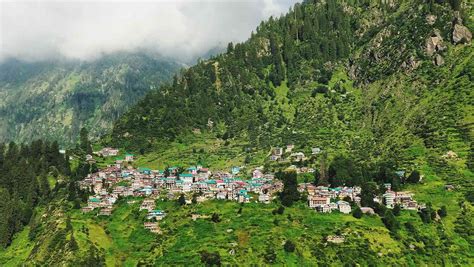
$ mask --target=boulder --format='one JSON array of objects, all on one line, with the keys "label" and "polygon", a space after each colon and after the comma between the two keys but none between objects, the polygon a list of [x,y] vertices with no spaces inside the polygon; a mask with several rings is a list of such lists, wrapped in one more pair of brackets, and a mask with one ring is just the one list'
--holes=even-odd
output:
[{"label": "boulder", "polygon": [[455,44],[462,43],[470,43],[472,39],[472,34],[467,27],[464,26],[459,24],[455,24],[454,26],[453,35],[453,41]]},{"label": "boulder", "polygon": [[443,39],[439,33],[438,31],[435,31],[434,35],[427,38],[426,41],[426,53],[430,56],[431,56],[437,52],[439,51],[443,51],[446,48],[443,43]]},{"label": "boulder", "polygon": [[436,54],[434,58],[434,63],[436,66],[440,66],[444,64],[444,60],[442,56],[438,54]]}]

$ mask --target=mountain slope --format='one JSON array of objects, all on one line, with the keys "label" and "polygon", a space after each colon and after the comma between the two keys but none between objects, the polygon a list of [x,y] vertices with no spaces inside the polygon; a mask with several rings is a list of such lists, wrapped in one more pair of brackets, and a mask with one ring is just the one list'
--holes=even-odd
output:
[{"label": "mountain slope", "polygon": [[147,92],[158,87],[169,79],[181,66],[173,62],[155,58],[142,54],[120,53],[106,56],[93,62],[52,62],[28,63],[11,60],[0,64],[0,97],[4,100],[0,106],[0,141],[14,140],[24,142],[39,138],[46,138],[50,140],[56,140],[63,144],[67,144],[76,141],[80,128],[85,126],[89,128],[95,138],[103,134],[111,128],[113,122],[130,106],[134,104]]},{"label": "mountain slope", "polygon": [[[472,28],[472,5],[464,4],[463,13],[453,10],[449,3],[439,4],[422,2],[390,1],[386,4],[377,4],[372,1],[356,1],[356,5],[343,1],[329,1],[325,3],[314,3],[297,4],[291,12],[279,19],[271,19],[260,26],[247,42],[229,46],[228,52],[192,67],[175,79],[173,84],[151,93],[116,122],[111,138],[112,143],[130,148],[152,151],[155,145],[160,147],[169,140],[173,140],[196,129],[209,132],[222,139],[248,143],[249,147],[259,150],[291,143],[309,150],[311,146],[318,146],[330,152],[351,154],[358,160],[374,160],[395,159],[399,165],[407,160],[392,154],[411,146],[418,136],[428,148],[448,150],[448,131],[461,138],[465,148],[469,148],[472,137],[472,118],[469,114],[472,109],[472,46],[461,42],[453,45],[454,25],[462,26],[462,15],[466,26]],[[442,39],[442,44],[431,48],[426,48],[432,40]],[[445,61],[440,67],[434,61]]]},{"label": "mountain slope", "polygon": [[[280,203],[277,199],[270,204],[248,203],[242,205],[229,201],[211,201],[183,206],[164,198],[156,201],[156,207],[168,214],[160,223],[162,235],[150,234],[142,226],[147,214],[139,210],[139,198],[119,200],[109,218],[82,213],[66,200],[67,188],[58,188],[58,195],[48,206],[42,207],[31,226],[21,231],[10,247],[0,252],[0,264],[15,265],[27,261],[37,264],[56,265],[77,263],[103,265],[200,265],[217,253],[223,265],[287,265],[291,266],[340,265],[473,265],[474,242],[473,108],[474,52],[467,33],[474,29],[472,3],[455,1],[335,1],[307,1],[297,5],[284,17],[263,22],[247,42],[228,46],[227,52],[188,69],[158,91],[151,91],[116,122],[111,134],[100,142],[142,153],[134,163],[135,167],[163,168],[174,165],[184,167],[200,163],[217,170],[240,165],[242,174],[264,164],[265,170],[276,171],[292,164],[319,169],[318,181],[332,186],[376,184],[413,192],[415,200],[430,205],[427,223],[417,211],[403,210],[397,218],[398,230],[390,232],[385,225],[385,213],[357,218],[339,213],[321,214],[308,209],[305,198],[279,213]],[[295,144],[294,150],[310,155],[313,147],[321,148],[323,153],[299,162],[269,160],[270,147]],[[418,171],[424,179],[418,183],[411,183],[395,174],[399,169],[407,172]],[[218,213],[221,220],[201,219],[193,220],[191,214],[211,215]],[[328,243],[328,236],[345,236],[343,243]],[[447,217],[438,218],[437,213],[445,205]],[[294,251],[284,247],[288,240],[294,242]],[[316,177],[297,175],[300,182]],[[36,235],[32,238],[26,238],[31,231]],[[459,27],[465,27],[459,39]]]}]

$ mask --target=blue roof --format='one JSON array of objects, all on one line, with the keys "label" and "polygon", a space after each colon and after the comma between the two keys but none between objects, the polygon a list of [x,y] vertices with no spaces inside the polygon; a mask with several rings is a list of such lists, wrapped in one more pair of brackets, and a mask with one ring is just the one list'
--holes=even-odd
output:
[{"label": "blue roof", "polygon": [[163,214],[165,213],[161,210],[153,210],[148,213],[157,214]]},{"label": "blue roof", "polygon": [[216,184],[216,181],[214,180],[206,180],[205,182],[209,184]]},{"label": "blue roof", "polygon": [[180,177],[193,177],[193,175],[191,174],[185,173],[183,173],[178,176]]}]

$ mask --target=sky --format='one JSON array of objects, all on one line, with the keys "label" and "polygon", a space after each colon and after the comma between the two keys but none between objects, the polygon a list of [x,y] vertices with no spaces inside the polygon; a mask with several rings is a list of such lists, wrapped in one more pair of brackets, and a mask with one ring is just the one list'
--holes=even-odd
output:
[{"label": "sky", "polygon": [[104,54],[122,51],[137,51],[144,50],[184,61],[197,57],[216,47],[224,47],[230,41],[236,42],[245,41],[262,20],[283,14],[298,0],[214,0],[120,1],[62,1],[56,0],[44,1],[0,0],[0,62],[9,58],[14,58],[27,61],[39,61],[60,58],[87,60],[93,60]]}]

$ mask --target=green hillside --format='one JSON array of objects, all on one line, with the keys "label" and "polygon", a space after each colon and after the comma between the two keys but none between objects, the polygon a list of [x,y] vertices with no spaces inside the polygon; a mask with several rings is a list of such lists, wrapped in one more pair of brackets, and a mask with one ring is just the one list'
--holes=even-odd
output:
[{"label": "green hillside", "polygon": [[[175,76],[171,82],[149,92],[118,119],[109,133],[96,143],[97,147],[110,145],[135,154],[138,158],[130,165],[163,170],[169,166],[186,167],[199,164],[217,171],[239,166],[246,177],[255,166],[263,166],[265,171],[276,172],[292,165],[317,169],[316,175],[298,174],[297,180],[332,186],[362,186],[361,203],[375,208],[375,215],[322,214],[308,208],[304,195],[292,205],[286,205],[278,198],[269,204],[217,200],[181,205],[178,200],[167,200],[164,192],[155,200],[156,208],[168,214],[159,224],[162,234],[153,234],[143,227],[147,213],[139,210],[141,198],[119,198],[110,217],[98,216],[95,212],[83,214],[79,209],[88,196],[77,188],[77,182],[90,168],[76,157],[75,177],[56,186],[54,197],[38,205],[27,227],[19,227],[11,244],[0,250],[0,265],[17,266],[23,264],[57,266],[126,266],[211,265],[360,266],[469,266],[474,265],[474,107],[474,52],[471,39],[474,28],[474,7],[470,1],[402,1],[328,0],[297,3],[286,15],[263,22],[245,43],[228,45],[227,52],[199,63]],[[376,203],[368,192],[372,186],[383,188],[385,183],[396,189],[414,192],[414,200],[428,205],[420,211],[402,210],[399,214]],[[270,161],[271,148],[289,145],[308,156],[304,161]],[[96,158],[99,167],[112,163],[113,159]],[[343,242],[329,242],[332,236],[344,236]],[[323,151],[312,156],[312,147]],[[193,214],[203,216],[193,221]]]},{"label": "green hillside", "polygon": [[149,91],[157,88],[172,77],[181,66],[176,63],[162,59],[158,59],[142,54],[116,53],[91,62],[59,61],[32,63],[9,60],[0,64],[0,96],[3,100],[0,105],[0,142],[12,141],[29,142],[34,139],[45,138],[58,141],[62,144],[69,144],[76,141],[80,128],[85,126],[91,129],[94,136],[98,137],[111,129],[113,122],[125,111],[139,100]]}]

